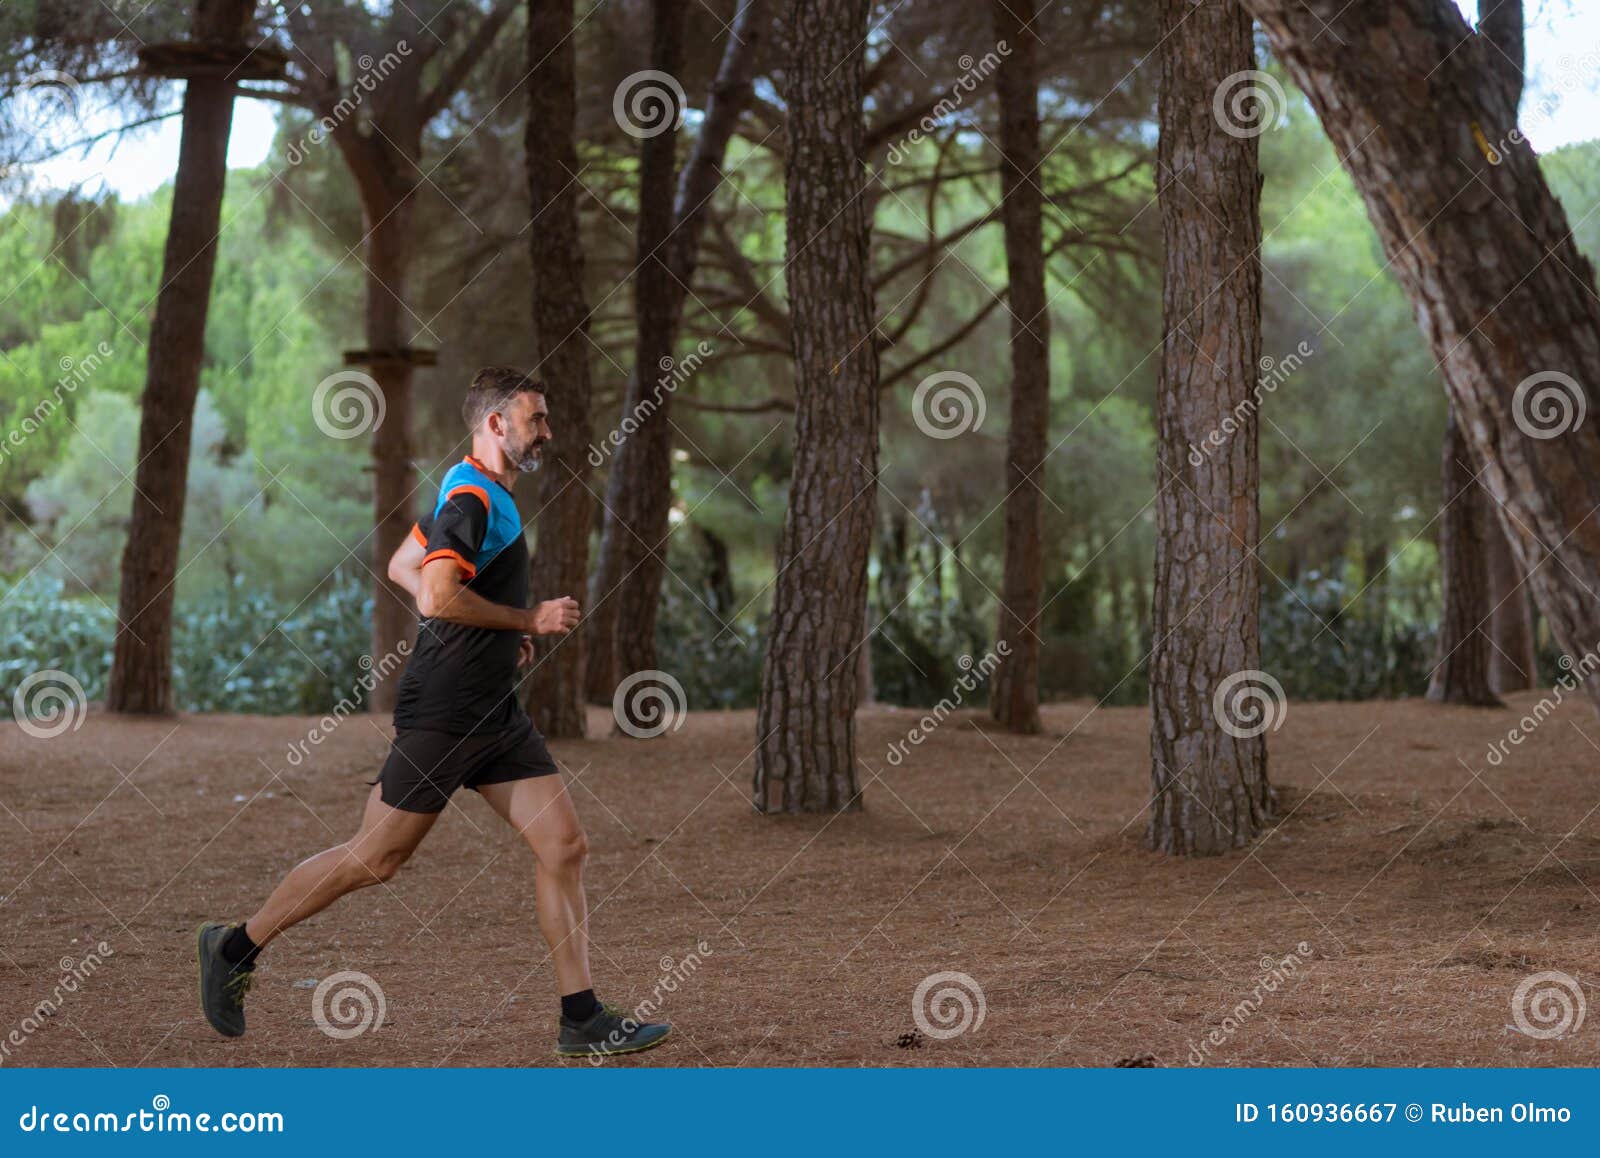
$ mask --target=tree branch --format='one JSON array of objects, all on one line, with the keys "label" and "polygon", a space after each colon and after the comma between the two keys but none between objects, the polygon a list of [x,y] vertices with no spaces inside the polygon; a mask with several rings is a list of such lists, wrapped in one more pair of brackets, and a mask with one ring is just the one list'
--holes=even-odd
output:
[{"label": "tree branch", "polygon": [[422,99],[419,107],[421,123],[426,124],[438,114],[461,87],[473,68],[478,65],[519,3],[519,0],[499,0],[496,6],[486,15],[462,49],[446,67],[434,87]]}]

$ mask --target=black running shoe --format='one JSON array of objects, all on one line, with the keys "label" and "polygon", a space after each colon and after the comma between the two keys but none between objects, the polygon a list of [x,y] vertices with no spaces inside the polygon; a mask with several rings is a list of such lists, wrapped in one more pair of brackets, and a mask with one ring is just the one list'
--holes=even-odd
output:
[{"label": "black running shoe", "polygon": [[577,1022],[561,1017],[556,1054],[566,1057],[603,1057],[644,1051],[662,1044],[672,1031],[669,1023],[641,1023],[626,1013],[613,1007],[603,1005],[587,1021]]},{"label": "black running shoe", "polygon": [[230,965],[221,952],[221,947],[235,926],[218,922],[208,922],[201,925],[197,934],[198,975],[200,1004],[206,1019],[217,1032],[228,1037],[239,1037],[246,1031],[243,1001],[253,982],[253,966],[237,969]]}]

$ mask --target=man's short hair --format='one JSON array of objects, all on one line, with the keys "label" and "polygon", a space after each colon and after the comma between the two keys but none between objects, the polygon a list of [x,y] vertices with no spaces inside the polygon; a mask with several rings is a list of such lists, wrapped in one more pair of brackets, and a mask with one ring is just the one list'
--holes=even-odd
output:
[{"label": "man's short hair", "polygon": [[489,414],[502,411],[517,396],[524,393],[537,393],[548,397],[548,387],[541,379],[517,368],[506,366],[491,366],[478,370],[466,391],[461,412],[469,430],[475,430]]}]

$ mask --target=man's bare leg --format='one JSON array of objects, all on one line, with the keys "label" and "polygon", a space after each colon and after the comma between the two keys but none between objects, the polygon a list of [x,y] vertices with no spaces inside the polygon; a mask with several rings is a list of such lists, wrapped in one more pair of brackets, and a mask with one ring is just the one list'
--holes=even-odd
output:
[{"label": "man's bare leg", "polygon": [[347,893],[392,879],[420,843],[437,818],[437,814],[407,812],[382,803],[380,787],[374,786],[369,794],[359,831],[351,840],[310,857],[294,867],[246,924],[246,933],[256,946],[264,946],[286,929],[319,912]]},{"label": "man's bare leg", "polygon": [[436,820],[436,814],[409,813],[383,804],[380,788],[374,787],[369,795],[360,828],[352,839],[301,862],[283,879],[260,910],[242,926],[207,921],[196,933],[201,1007],[209,1023],[223,1036],[236,1037],[245,1032],[243,999],[250,986],[255,957],[262,947],[289,927],[321,911],[346,893],[391,879],[409,857]]},{"label": "man's bare leg", "polygon": [[592,988],[588,957],[586,907],[582,876],[588,843],[561,777],[555,774],[506,783],[485,785],[478,790],[491,807],[519,832],[533,852],[537,862],[535,878],[536,905],[540,930],[550,947],[560,994],[568,995]]},{"label": "man's bare leg", "polygon": [[[663,1043],[672,1031],[668,1023],[645,1023],[594,1002],[588,959],[587,914],[582,878],[588,844],[565,785],[558,773],[477,788],[492,808],[517,830],[536,856],[536,901],[540,931],[549,943],[560,994],[564,997],[556,1051],[561,1056],[595,1058],[650,1049]],[[576,1012],[579,1002],[587,1003],[590,1013]]]}]

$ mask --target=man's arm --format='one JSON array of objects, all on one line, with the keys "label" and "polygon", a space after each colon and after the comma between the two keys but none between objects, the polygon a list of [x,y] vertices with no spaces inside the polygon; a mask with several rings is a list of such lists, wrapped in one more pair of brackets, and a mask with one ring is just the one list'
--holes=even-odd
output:
[{"label": "man's arm", "polygon": [[424,616],[467,626],[496,630],[515,630],[530,634],[567,634],[579,621],[579,606],[571,596],[541,603],[530,609],[516,608],[486,600],[462,582],[462,573],[455,561],[447,557],[438,557],[422,566],[416,598],[419,612]]},{"label": "man's arm", "polygon": [[414,525],[412,532],[408,533],[389,561],[387,571],[390,580],[408,592],[414,600],[418,599],[423,561],[427,552],[426,538],[420,536],[420,529]]}]

